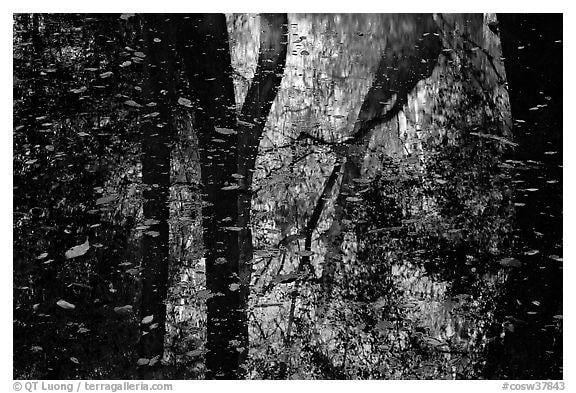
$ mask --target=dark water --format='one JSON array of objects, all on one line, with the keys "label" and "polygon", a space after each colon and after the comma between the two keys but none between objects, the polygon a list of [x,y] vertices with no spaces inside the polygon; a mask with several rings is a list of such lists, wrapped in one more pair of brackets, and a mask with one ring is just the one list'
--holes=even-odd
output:
[{"label": "dark water", "polygon": [[14,377],[22,379],[240,378],[263,379],[562,379],[562,17],[553,15],[252,15],[201,16],[65,15],[16,15],[14,21]]}]

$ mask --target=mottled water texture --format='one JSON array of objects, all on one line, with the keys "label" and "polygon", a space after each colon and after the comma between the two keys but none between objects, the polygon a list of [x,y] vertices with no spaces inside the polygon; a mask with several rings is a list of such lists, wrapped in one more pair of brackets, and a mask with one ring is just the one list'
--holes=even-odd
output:
[{"label": "mottled water texture", "polygon": [[14,209],[13,234],[14,379],[562,379],[562,15],[514,14],[121,14],[18,14],[14,16]]}]

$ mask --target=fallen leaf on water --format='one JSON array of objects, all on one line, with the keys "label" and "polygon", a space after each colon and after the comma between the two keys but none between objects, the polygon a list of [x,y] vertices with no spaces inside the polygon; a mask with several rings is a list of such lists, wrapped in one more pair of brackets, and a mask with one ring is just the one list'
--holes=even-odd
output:
[{"label": "fallen leaf on water", "polygon": [[237,132],[235,130],[227,128],[215,127],[215,131],[223,135],[230,135],[237,134]]},{"label": "fallen leaf on water", "polygon": [[255,124],[248,122],[240,120],[237,121],[238,125],[239,125],[251,128],[255,126]]},{"label": "fallen leaf on water", "polygon": [[153,315],[149,315],[149,316],[144,317],[141,322],[141,323],[145,325],[150,323],[152,322],[154,318]]},{"label": "fallen leaf on water", "polygon": [[128,100],[123,103],[131,107],[139,108],[143,106],[139,104],[133,100]]},{"label": "fallen leaf on water", "polygon": [[75,94],[79,94],[84,92],[88,89],[84,86],[76,89],[71,89],[70,91]]},{"label": "fallen leaf on water", "polygon": [[72,310],[76,308],[77,307],[73,304],[61,299],[55,303],[60,307],[66,310]]},{"label": "fallen leaf on water", "polygon": [[75,258],[83,255],[86,254],[90,247],[90,245],[88,239],[85,242],[79,245],[73,247],[66,251],[65,255],[67,259]]},{"label": "fallen leaf on water", "polygon": [[131,315],[133,311],[133,307],[130,305],[124,305],[126,306],[116,307],[114,308],[114,312],[123,317],[126,317]]},{"label": "fallen leaf on water", "polygon": [[149,359],[145,358],[141,358],[137,360],[137,365],[140,366],[148,365],[150,361]]},{"label": "fallen leaf on water", "polygon": [[179,104],[186,107],[192,107],[192,102],[188,99],[180,97],[177,101],[178,103]]}]

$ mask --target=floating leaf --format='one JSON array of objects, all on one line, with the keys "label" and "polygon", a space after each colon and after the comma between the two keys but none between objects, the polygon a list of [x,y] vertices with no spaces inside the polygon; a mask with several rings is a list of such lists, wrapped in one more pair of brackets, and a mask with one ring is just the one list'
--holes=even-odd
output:
[{"label": "floating leaf", "polygon": [[150,324],[153,320],[154,319],[153,315],[149,315],[149,316],[144,317],[141,322],[143,325]]},{"label": "floating leaf", "polygon": [[76,308],[77,307],[73,304],[61,299],[56,302],[57,305],[62,308],[66,310],[72,310]]},{"label": "floating leaf", "polygon": [[90,246],[88,239],[85,242],[79,245],[73,247],[66,251],[65,255],[67,259],[75,258],[84,255],[89,250]]},{"label": "floating leaf", "polygon": [[235,130],[227,128],[215,127],[215,131],[223,135],[230,135],[237,134],[237,132]]},{"label": "floating leaf", "polygon": [[507,139],[506,138],[495,135],[487,134],[476,132],[470,132],[470,135],[474,135],[480,137],[497,141],[514,147],[518,146],[518,144]]},{"label": "floating leaf", "polygon": [[88,89],[84,86],[76,89],[72,89],[71,92],[76,94],[80,94],[86,91]]},{"label": "floating leaf", "polygon": [[123,317],[127,317],[131,315],[133,312],[133,307],[130,305],[124,305],[126,306],[116,307],[114,308],[114,312]]},{"label": "floating leaf", "polygon": [[36,257],[37,260],[40,260],[46,258],[48,255],[49,254],[45,252]]},{"label": "floating leaf", "polygon": [[221,190],[227,191],[232,190],[236,190],[240,188],[238,185],[229,185],[231,186],[226,186],[221,188]]},{"label": "floating leaf", "polygon": [[233,283],[229,285],[230,292],[231,291],[237,291],[240,287],[240,285],[236,283]]},{"label": "floating leaf", "polygon": [[100,74],[100,78],[104,78],[102,79],[108,78],[113,75],[113,72],[112,71],[108,71]]},{"label": "floating leaf", "polygon": [[251,128],[255,126],[255,124],[248,122],[240,120],[238,120],[237,123],[239,125]]},{"label": "floating leaf", "polygon": [[70,361],[71,361],[76,364],[79,364],[79,360],[78,359],[74,357],[70,357]]},{"label": "floating leaf", "polygon": [[180,97],[177,101],[180,105],[191,108],[192,106],[192,102],[188,99]]},{"label": "floating leaf", "polygon": [[128,100],[123,103],[131,107],[140,108],[143,106],[132,100]]},{"label": "floating leaf", "polygon": [[146,358],[139,358],[137,361],[137,365],[140,366],[144,366],[149,364],[150,360]]},{"label": "floating leaf", "polygon": [[134,55],[140,58],[144,58],[147,56],[142,52],[135,52]]}]

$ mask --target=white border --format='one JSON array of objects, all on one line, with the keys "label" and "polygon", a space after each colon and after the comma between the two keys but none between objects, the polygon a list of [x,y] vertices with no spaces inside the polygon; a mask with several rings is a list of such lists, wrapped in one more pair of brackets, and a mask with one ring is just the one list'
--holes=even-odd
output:
[{"label": "white border", "polygon": [[[575,90],[573,73],[569,74],[566,70],[576,67],[574,56],[574,7],[565,1],[505,2],[501,0],[485,0],[473,3],[455,0],[367,1],[292,0],[285,2],[228,0],[224,1],[164,0],[154,2],[139,0],[100,0],[96,1],[62,0],[22,0],[8,3],[1,19],[2,49],[6,56],[0,63],[2,79],[2,122],[4,126],[4,137],[0,146],[0,180],[2,185],[0,219],[0,241],[6,256],[1,264],[1,276],[4,281],[0,287],[1,336],[6,346],[0,361],[2,376],[1,386],[6,383],[6,391],[12,391],[12,239],[12,84],[12,13],[19,12],[252,12],[485,12],[564,12],[564,32],[563,36],[564,54],[564,148],[564,185],[563,192],[564,208],[564,374],[567,390],[576,389],[574,374],[574,329],[572,303],[576,286],[570,280],[574,278],[575,244],[571,223],[576,223],[576,209],[574,195],[574,175],[576,155],[569,148],[574,148],[576,136],[570,128],[572,119],[567,116],[573,110],[571,96]],[[178,392],[220,389],[270,393],[272,389],[278,393],[320,389],[346,391],[353,389],[393,392],[404,390],[455,392],[479,392],[502,391],[502,384],[506,381],[250,381],[228,382],[204,381],[165,381],[174,383],[174,391]]]}]

